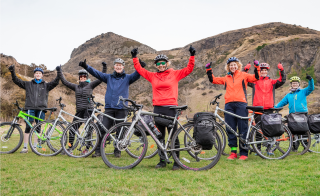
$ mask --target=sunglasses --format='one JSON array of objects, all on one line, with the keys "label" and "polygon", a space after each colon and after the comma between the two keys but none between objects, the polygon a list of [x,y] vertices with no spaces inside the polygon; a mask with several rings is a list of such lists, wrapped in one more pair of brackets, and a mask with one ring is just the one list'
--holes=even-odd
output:
[{"label": "sunglasses", "polygon": [[78,77],[82,78],[82,77],[86,78],[86,75],[81,75]]},{"label": "sunglasses", "polygon": [[160,62],[156,63],[157,66],[164,65],[167,63],[165,62]]}]

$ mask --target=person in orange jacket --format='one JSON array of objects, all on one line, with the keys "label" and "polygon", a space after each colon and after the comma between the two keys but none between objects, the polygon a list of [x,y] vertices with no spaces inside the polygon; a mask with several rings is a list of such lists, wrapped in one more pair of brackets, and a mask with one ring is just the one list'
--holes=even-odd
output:
[{"label": "person in orange jacket", "polygon": [[[248,82],[255,82],[259,80],[259,74],[260,70],[259,63],[255,64],[255,74],[250,74],[240,71],[242,69],[242,65],[239,59],[235,57],[230,57],[227,61],[225,68],[228,74],[224,77],[215,77],[212,72],[212,67],[211,69],[212,61],[206,65],[206,71],[210,82],[214,84],[219,84],[224,85],[226,90],[225,99],[225,110],[240,116],[247,117],[248,115],[248,110],[246,109],[247,103],[247,86]],[[228,125],[234,130],[239,130],[239,134],[242,135],[242,138],[245,139],[248,129],[248,120],[240,119],[228,114],[225,114],[225,120]],[[231,149],[231,153],[228,159],[233,160],[237,158],[237,138],[227,127],[228,137],[228,144]],[[240,148],[240,160],[246,160],[248,157],[248,150],[243,148],[239,144]]]},{"label": "person in orange jacket", "polygon": [[[162,54],[157,56],[154,60],[155,65],[158,70],[157,72],[151,72],[146,70],[142,68],[138,58],[136,57],[138,53],[138,49],[133,49],[131,52],[133,59],[134,66],[138,73],[147,80],[151,83],[153,92],[153,99],[154,113],[170,116],[174,117],[176,113],[176,109],[170,109],[171,106],[178,106],[178,82],[182,79],[190,74],[193,70],[195,63],[195,58],[194,56],[196,51],[191,45],[189,49],[190,53],[190,58],[187,67],[180,70],[168,69],[170,62],[167,56]],[[164,144],[165,134],[165,128],[169,129],[168,127],[161,124],[156,121],[155,120],[155,124],[159,130],[163,135],[158,139]],[[166,167],[165,157],[162,151],[159,149],[160,162],[155,166],[158,168]],[[174,163],[172,170],[177,170],[180,168],[178,164]],[[176,148],[180,146],[179,140],[175,144]],[[175,125],[173,130],[173,134],[177,129],[177,125]],[[179,152],[178,155],[179,158]]]}]

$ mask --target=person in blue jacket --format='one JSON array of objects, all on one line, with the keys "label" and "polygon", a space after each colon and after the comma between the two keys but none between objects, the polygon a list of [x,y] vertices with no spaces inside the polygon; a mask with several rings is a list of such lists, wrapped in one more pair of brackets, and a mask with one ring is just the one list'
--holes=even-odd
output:
[{"label": "person in blue jacket", "polygon": [[[290,91],[292,91],[286,95],[275,107],[276,108],[282,107],[288,104],[289,104],[289,113],[301,112],[306,113],[308,112],[307,101],[307,97],[314,89],[314,82],[313,78],[309,75],[308,76],[307,74],[306,79],[308,79],[308,85],[306,88],[302,89],[300,87],[300,78],[296,76],[294,76],[290,78],[291,87]],[[299,141],[293,143],[293,151],[297,151],[299,147]]]},{"label": "person in blue jacket", "polygon": [[[127,98],[129,97],[129,85],[130,85],[140,78],[140,74],[136,71],[131,74],[125,74],[124,67],[125,63],[122,59],[118,58],[114,61],[114,73],[110,74],[103,73],[97,70],[86,64],[86,60],[80,62],[79,65],[89,72],[92,75],[101,81],[105,82],[107,85],[107,90],[105,96],[105,111],[104,113],[117,119],[121,119],[126,117],[126,110],[121,102],[118,105],[118,100],[120,96]],[[101,132],[100,139],[94,154],[91,156],[96,157],[101,156],[100,149],[101,142],[105,132]],[[105,117],[103,119],[103,124],[108,130],[113,126],[114,122],[112,119]],[[115,157],[120,157],[122,152],[115,148],[114,153]],[[121,121],[117,121],[114,123],[118,123]],[[142,62],[144,65],[146,64]]]}]

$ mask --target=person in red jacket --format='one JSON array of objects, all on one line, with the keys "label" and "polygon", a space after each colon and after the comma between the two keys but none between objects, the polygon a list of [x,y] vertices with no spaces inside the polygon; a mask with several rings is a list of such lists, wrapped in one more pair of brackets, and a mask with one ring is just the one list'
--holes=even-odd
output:
[{"label": "person in red jacket", "polygon": [[[270,69],[270,65],[266,63],[261,63],[260,66],[260,78],[261,79],[256,82],[252,83],[248,83],[248,86],[252,88],[252,105],[255,106],[263,106],[264,110],[263,113],[273,113],[273,110],[269,110],[269,109],[274,107],[275,103],[275,89],[279,88],[280,87],[284,84],[286,80],[286,76],[284,71],[283,66],[280,61],[278,65],[279,73],[280,77],[277,79],[271,79],[269,75],[268,74],[268,70]],[[250,61],[244,68],[243,72],[248,72],[251,66]],[[255,123],[258,124],[261,120],[261,115],[256,115],[255,119]],[[262,140],[262,136],[257,134],[256,139],[257,141]],[[258,149],[261,149],[261,144],[257,144]],[[269,153],[273,153],[271,152],[266,152]]]},{"label": "person in red jacket", "polygon": [[[170,109],[171,106],[178,106],[178,82],[192,72],[195,64],[195,60],[194,56],[196,51],[191,45],[189,49],[190,53],[190,58],[187,67],[180,70],[168,69],[170,62],[167,56],[162,54],[157,56],[154,60],[155,65],[158,70],[157,72],[151,72],[146,70],[142,68],[137,57],[138,51],[137,49],[133,49],[131,52],[135,69],[137,70],[139,74],[151,83],[153,92],[153,99],[154,113],[161,114],[174,117],[176,113],[176,109]],[[156,120],[155,124],[159,130],[163,134],[159,140],[164,144],[165,136],[165,130],[166,126],[161,125]],[[165,157],[162,151],[159,149],[160,162],[155,166],[158,168],[166,167]],[[176,170],[180,168],[178,164],[174,163],[172,170]],[[177,129],[177,125],[175,125],[173,130],[173,134]],[[179,140],[175,144],[178,148],[180,145]],[[170,129],[167,127],[168,131]]]},{"label": "person in red jacket", "polygon": [[[225,77],[215,77],[212,72],[212,67],[211,69],[212,61],[206,65],[206,71],[210,82],[214,84],[220,84],[224,85],[226,90],[225,99],[225,110],[240,116],[247,117],[248,115],[248,110],[246,109],[247,103],[247,82],[255,82],[259,80],[259,75],[260,67],[255,64],[256,69],[254,70],[255,74],[250,74],[239,71],[242,70],[242,65],[239,59],[235,57],[229,58],[225,67],[227,74]],[[242,138],[245,139],[248,129],[248,120],[237,118],[231,115],[225,113],[225,120],[228,125],[234,130],[239,130],[239,134],[242,135]],[[228,144],[231,149],[231,154],[227,159],[233,160],[237,158],[237,138],[227,127],[228,137]],[[246,160],[248,157],[248,150],[243,148],[239,144],[240,148],[240,160]]]}]

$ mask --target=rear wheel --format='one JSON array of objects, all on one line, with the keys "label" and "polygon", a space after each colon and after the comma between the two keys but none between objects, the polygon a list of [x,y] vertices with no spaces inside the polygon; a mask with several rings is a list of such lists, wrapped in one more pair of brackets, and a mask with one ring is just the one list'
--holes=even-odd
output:
[{"label": "rear wheel", "polygon": [[301,155],[305,154],[309,150],[311,143],[311,138],[310,131],[307,131],[306,134],[302,135],[293,135],[293,147],[291,152],[290,155]]},{"label": "rear wheel", "polygon": [[311,141],[309,149],[309,152],[320,153],[320,133],[311,133],[310,131]]},{"label": "rear wheel", "polygon": [[11,122],[5,122],[0,124],[0,154],[6,154],[13,153],[19,149],[23,141],[23,133],[19,125],[15,125],[17,124],[11,126]]},{"label": "rear wheel", "polygon": [[268,137],[264,135],[262,131],[260,126],[261,124],[259,123],[251,128],[251,142],[256,142],[255,144],[251,144],[254,150],[261,158],[268,159],[282,159],[289,155],[290,152],[292,147],[292,135],[289,129],[284,125],[281,126],[283,126],[284,132],[281,136],[277,137]]}]

